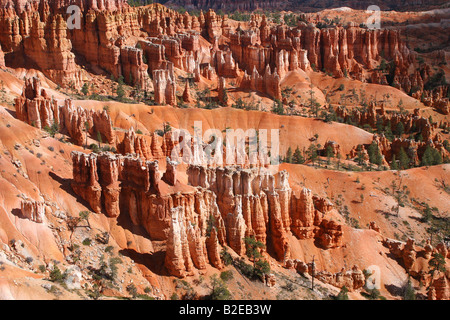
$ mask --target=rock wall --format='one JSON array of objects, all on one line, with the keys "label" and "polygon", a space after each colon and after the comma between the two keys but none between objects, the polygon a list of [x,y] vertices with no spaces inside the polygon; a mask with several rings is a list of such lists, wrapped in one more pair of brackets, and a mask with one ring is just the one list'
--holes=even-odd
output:
[{"label": "rock wall", "polygon": [[[23,1],[14,6],[12,2],[6,2],[0,11],[0,41],[6,55],[15,54],[33,61],[50,78],[61,85],[81,87],[84,80],[80,69],[75,62],[75,54],[80,56],[88,63],[103,70],[117,79],[122,75],[126,83],[144,89],[148,88],[150,76],[155,82],[155,71],[164,70],[156,74],[157,82],[164,87],[170,76],[162,74],[172,67],[196,74],[197,81],[200,74],[210,80],[214,78],[212,70],[219,77],[242,78],[239,67],[246,71],[242,85],[267,94],[279,99],[278,83],[289,71],[314,69],[331,73],[336,77],[349,76],[359,80],[380,83],[386,80],[385,74],[376,71],[382,58],[394,62],[395,68],[392,85],[409,93],[413,87],[421,92],[431,70],[409,73],[413,57],[395,30],[369,30],[352,25],[318,29],[317,25],[301,23],[295,28],[271,23],[264,15],[252,15],[248,30],[232,27],[227,17],[217,15],[211,10],[197,17],[178,13],[157,4],[151,6],[135,8],[127,6],[123,0],[112,1],[59,1],[50,5],[45,1]],[[68,30],[66,21],[69,16],[64,10],[69,3],[78,3],[82,9],[80,29]],[[435,107],[447,113],[448,103],[435,99]],[[200,41],[200,35],[209,41],[208,45]],[[171,104],[172,98],[165,100],[161,98],[162,103]],[[20,21],[24,22],[20,28]]]},{"label": "rock wall", "polygon": [[23,217],[24,217],[34,222],[39,223],[43,223],[43,222],[45,218],[45,204],[42,202],[35,201],[31,200],[22,200],[21,205],[21,210]]},{"label": "rock wall", "polygon": [[435,254],[441,254],[447,265],[450,258],[450,251],[448,245],[442,242],[434,247],[428,242],[424,247],[421,247],[416,244],[414,239],[408,239],[406,243],[390,239],[383,239],[383,245],[389,249],[391,254],[394,256],[410,275],[428,287],[428,298],[431,300],[448,300],[450,291],[449,282],[449,273],[436,271],[435,273],[430,272],[430,267],[429,263]]},{"label": "rock wall", "polygon": [[[190,166],[187,172],[190,186],[183,186],[177,179],[176,163],[168,159],[166,173],[160,174],[158,161],[147,161],[130,155],[124,156],[106,153],[92,154],[73,152],[73,180],[72,187],[75,193],[88,202],[92,210],[98,213],[103,212],[110,217],[116,217],[120,214],[128,214],[134,224],[143,226],[148,232],[150,239],[167,241],[166,267],[171,274],[181,277],[192,274],[193,270],[203,271],[208,263],[218,268],[223,266],[220,257],[221,246],[227,245],[239,255],[245,255],[244,237],[254,237],[267,246],[267,251],[277,259],[283,261],[290,257],[289,233],[299,224],[306,226],[308,232],[300,234],[299,239],[315,238],[317,245],[326,249],[342,245],[342,227],[321,217],[331,209],[323,199],[312,196],[310,191],[305,189],[300,197],[294,194],[289,186],[287,173],[283,171],[274,175],[259,169],[208,168],[200,166]],[[183,192],[170,191],[172,187],[181,188]],[[308,210],[315,215],[312,219],[308,218],[312,214]],[[319,207],[325,212],[318,212]],[[304,208],[299,210],[298,205]]]},{"label": "rock wall", "polygon": [[139,87],[142,90],[148,90],[150,87],[150,78],[148,74],[148,65],[143,62],[143,50],[132,47],[123,47],[120,51],[121,55],[122,75],[124,74],[125,82],[133,86]]},{"label": "rock wall", "polygon": [[80,107],[74,107],[70,99],[65,100],[64,106],[58,106],[57,102],[53,97],[49,97],[45,89],[40,89],[40,80],[36,77],[26,79],[24,88],[21,96],[15,99],[15,106],[17,118],[39,129],[51,128],[53,124],[57,124],[59,132],[64,133],[69,135],[77,145],[83,145],[86,141],[86,129],[88,134],[96,139],[99,132],[103,142],[107,142],[111,144],[115,143],[115,135],[110,117],[106,110],[100,111],[87,110]]},{"label": "rock wall", "polygon": [[177,105],[176,88],[176,81],[174,73],[173,64],[169,62],[168,69],[158,70],[153,70],[153,82],[155,98],[155,102],[159,105],[169,104],[170,105]]},{"label": "rock wall", "polygon": [[64,106],[60,107],[60,112],[61,116],[60,121],[60,128],[61,132],[66,133],[72,138],[77,145],[84,145],[86,142],[86,134],[87,134],[96,140],[99,132],[103,142],[107,142],[111,144],[115,143],[115,134],[110,116],[109,115],[106,110],[99,111],[89,110],[80,107],[76,107],[72,105],[72,100],[68,99],[65,102]]},{"label": "rock wall", "polygon": [[32,78],[26,79],[22,94],[22,95],[15,99],[15,103],[16,115],[18,119],[27,123],[37,128],[42,129],[46,127],[51,127],[55,122],[59,123],[59,108],[57,104],[57,101],[49,97],[45,89],[41,89],[41,84],[39,78]]},{"label": "rock wall", "polygon": [[[334,222],[322,218],[331,208],[327,206],[316,207],[310,190],[305,189],[298,194],[292,191],[287,180],[288,176],[287,172],[280,172],[274,175],[268,173],[263,168],[257,169],[207,168],[200,166],[190,166],[187,171],[190,185],[196,186],[211,190],[217,195],[217,204],[224,219],[234,231],[228,239],[232,241],[231,247],[238,252],[242,250],[240,239],[242,233],[246,236],[252,236],[267,245],[277,259],[283,260],[289,257],[289,244],[286,236],[291,232],[300,239],[316,238],[318,244],[324,248],[338,247],[342,245],[342,228]],[[321,208],[325,212],[320,212],[317,208]],[[322,201],[316,201],[317,205]],[[239,239],[235,239],[238,234]]]},{"label": "rock wall", "polygon": [[[336,109],[337,116],[341,118],[346,122],[350,121],[358,124],[362,126],[368,125],[374,129],[381,125],[384,128],[388,126],[394,133],[399,123],[403,124],[404,134],[417,134],[422,136],[422,141],[418,141],[408,138],[395,138],[392,142],[387,139],[384,134],[374,135],[373,142],[378,146],[380,153],[384,156],[385,164],[389,164],[385,161],[392,161],[394,154],[398,161],[400,150],[403,148],[408,155],[414,165],[419,165],[425,152],[428,147],[435,149],[440,153],[443,159],[450,157],[450,153],[445,149],[441,135],[437,131],[438,123],[431,123],[427,118],[419,116],[419,109],[415,109],[413,113],[400,114],[396,113],[386,113],[382,105],[380,109],[376,109],[372,104],[365,113],[358,110],[353,110],[349,113],[343,106]],[[367,153],[368,145],[366,146],[357,146],[350,152],[349,157],[354,159],[357,155],[359,148],[363,153]]]}]

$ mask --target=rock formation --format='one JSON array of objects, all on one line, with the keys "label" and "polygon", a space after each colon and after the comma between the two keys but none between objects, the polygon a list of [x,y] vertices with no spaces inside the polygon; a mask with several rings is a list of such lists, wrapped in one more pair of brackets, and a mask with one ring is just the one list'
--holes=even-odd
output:
[{"label": "rock formation", "polygon": [[364,274],[357,266],[353,266],[351,270],[345,270],[344,268],[339,272],[333,274],[329,272],[323,271],[317,272],[316,275],[317,279],[325,283],[327,283],[339,288],[345,287],[351,291],[353,291],[362,288],[365,284],[366,280]]},{"label": "rock formation", "polygon": [[17,118],[37,128],[42,129],[46,127],[51,127],[55,122],[60,123],[59,114],[59,108],[57,104],[57,101],[50,97],[48,95],[45,89],[41,89],[40,78],[32,78],[26,79],[24,88],[21,96],[15,99],[15,106]]},{"label": "rock formation", "polygon": [[[4,53],[19,52],[32,59],[43,72],[60,85],[81,88],[84,80],[81,70],[75,63],[75,52],[92,65],[101,68],[116,79],[122,76],[126,83],[146,90],[149,86],[149,74],[153,79],[158,104],[175,104],[176,83],[171,70],[175,68],[194,74],[197,81],[200,75],[210,80],[217,77],[240,78],[242,87],[260,91],[279,100],[280,96],[279,82],[288,72],[313,68],[331,73],[336,77],[347,75],[362,81],[383,82],[384,75],[375,70],[382,54],[384,59],[395,62],[396,70],[393,84],[408,93],[414,85],[422,92],[426,77],[424,72],[407,73],[413,58],[397,30],[369,30],[351,24],[345,27],[319,28],[313,24],[300,23],[295,27],[271,24],[264,15],[252,15],[248,30],[232,27],[228,22],[228,18],[217,15],[211,10],[197,17],[179,13],[158,5],[136,8],[127,6],[125,1],[96,1],[82,2],[81,29],[67,29],[67,14],[63,10],[68,5],[67,1],[59,1],[51,5],[41,0],[12,7],[6,6],[0,12],[0,23],[4,24],[6,31],[0,37]],[[446,112],[449,102],[441,101],[443,95],[439,99],[432,97],[435,108]],[[200,45],[199,34],[203,35],[210,43],[210,51]],[[24,28],[15,27],[19,18],[25,21]],[[368,70],[371,77],[366,80],[364,70]],[[246,73],[241,78],[241,67]]]},{"label": "rock formation", "polygon": [[45,218],[45,204],[42,202],[32,201],[26,200],[22,200],[21,204],[21,208],[22,216],[34,222],[39,223],[43,223],[43,222]]},{"label": "rock formation", "polygon": [[428,299],[431,300],[449,300],[450,298],[450,286],[449,281],[446,275],[442,275],[442,276],[433,281],[429,289],[428,294]]},{"label": "rock formation", "polygon": [[127,83],[133,86],[137,86],[142,90],[149,90],[149,85],[150,79],[148,73],[148,66],[143,61],[143,50],[132,47],[123,47],[120,52],[121,52],[122,75]]},{"label": "rock formation", "polygon": [[115,142],[115,136],[111,119],[106,110],[100,111],[87,110],[80,107],[74,107],[70,99],[65,100],[64,106],[58,106],[57,101],[48,95],[45,89],[40,88],[40,79],[35,77],[26,79],[22,95],[15,100],[15,106],[17,118],[37,128],[42,129],[51,128],[55,123],[59,132],[68,134],[78,146],[86,143],[86,129],[88,134],[96,139],[99,133],[103,141],[111,144]]},{"label": "rock formation", "polygon": [[110,116],[109,115],[106,110],[98,111],[84,109],[80,107],[73,106],[72,101],[73,100],[67,99],[64,104],[60,109],[60,131],[68,134],[74,141],[78,145],[82,145],[86,143],[86,133],[97,140],[99,133],[103,142],[107,142],[111,144],[115,143],[115,134]]},{"label": "rock formation", "polygon": [[[242,248],[242,242],[234,240],[236,232],[243,233],[247,236],[252,236],[265,244],[272,250],[275,257],[282,261],[288,258],[290,252],[287,234],[291,232],[300,239],[317,238],[319,245],[325,248],[336,247],[342,245],[342,228],[333,221],[322,220],[322,215],[329,211],[329,203],[318,197],[314,200],[310,190],[305,189],[299,194],[293,193],[287,181],[287,173],[282,171],[273,176],[262,169],[243,169],[234,171],[230,168],[207,168],[200,166],[189,166],[188,171],[188,178],[191,185],[211,190],[217,194],[217,204],[226,221],[232,221],[228,224],[233,227],[232,237],[233,245],[229,245],[238,253]],[[242,220],[245,224],[245,229],[242,225]],[[320,212],[318,208],[326,212]]]},{"label": "rock formation", "polygon": [[241,82],[240,87],[244,89],[248,89],[265,93],[269,95],[275,99],[281,99],[281,88],[280,86],[281,78],[275,69],[273,73],[272,73],[269,65],[268,64],[263,75],[260,75],[255,66],[250,76],[246,72],[243,77]]},{"label": "rock formation", "polygon": [[442,242],[434,248],[428,243],[423,247],[416,245],[414,239],[408,239],[406,243],[390,239],[383,239],[383,245],[389,249],[391,254],[395,257],[410,275],[423,283],[430,285],[429,296],[430,299],[438,299],[437,296],[445,295],[448,289],[448,280],[444,279],[449,276],[443,275],[443,279],[438,277],[434,277],[430,274],[429,261],[433,258],[433,254],[438,253],[443,254],[444,259],[446,262],[449,258],[448,253],[448,246]]},{"label": "rock formation", "polygon": [[162,178],[166,183],[172,186],[173,186],[176,184],[177,180],[177,172],[176,168],[179,162],[171,161],[170,158],[167,158],[166,161],[166,166],[167,168]]},{"label": "rock formation", "polygon": [[[403,148],[408,155],[414,165],[419,165],[425,152],[428,147],[435,149],[440,153],[442,158],[450,157],[450,153],[444,148],[441,135],[437,131],[437,123],[430,123],[429,119],[419,116],[419,110],[415,108],[414,113],[403,114],[385,113],[383,106],[378,110],[372,104],[366,112],[361,112],[354,109],[350,114],[343,106],[336,109],[337,115],[346,121],[352,120],[362,126],[367,125],[375,129],[379,126],[385,127],[389,126],[394,133],[400,122],[403,126],[405,135],[414,133],[422,136],[422,141],[418,141],[408,138],[396,138],[390,141],[386,138],[384,134],[374,135],[373,141],[378,147],[379,151],[384,157],[384,162],[387,166],[387,161],[391,161],[394,155],[399,159],[400,150]],[[349,155],[350,158],[355,158],[358,153],[358,147],[366,156],[366,160],[370,160],[367,152],[369,145],[361,145],[354,148]]]},{"label": "rock formation", "polygon": [[170,68],[162,70],[157,70],[153,71],[153,83],[155,95],[155,102],[160,105],[166,104],[173,105],[177,105],[176,92],[176,85],[173,67],[173,64],[169,63],[168,65]]},{"label": "rock formation", "polygon": [[[157,161],[152,162],[132,155],[123,156],[106,153],[88,154],[72,152],[74,179],[72,185],[74,192],[88,202],[95,213],[103,212],[110,217],[116,217],[120,214],[128,214],[133,223],[144,227],[152,240],[169,240],[166,265],[170,273],[181,277],[192,273],[193,266],[201,272],[208,262],[219,269],[223,266],[220,256],[220,246],[227,245],[239,255],[245,255],[244,238],[251,236],[265,244],[269,253],[282,262],[290,257],[289,234],[292,230],[300,239],[316,238],[318,244],[325,249],[342,245],[342,227],[321,217],[332,208],[330,203],[321,198],[312,196],[310,190],[304,189],[301,197],[294,196],[288,182],[288,174],[283,171],[273,175],[261,169],[208,168],[200,166],[190,166],[187,172],[189,183],[194,186],[182,193],[171,192],[169,188],[177,183],[176,164],[168,159],[166,171],[162,176]],[[300,224],[309,232],[303,233],[296,231]],[[162,183],[168,184],[162,189]]]}]

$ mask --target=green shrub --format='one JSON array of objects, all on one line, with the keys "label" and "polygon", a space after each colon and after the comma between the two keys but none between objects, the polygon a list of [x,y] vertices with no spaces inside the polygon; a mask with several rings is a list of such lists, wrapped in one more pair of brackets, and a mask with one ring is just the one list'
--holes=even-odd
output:
[{"label": "green shrub", "polygon": [[220,253],[221,257],[222,260],[225,265],[226,266],[227,266],[233,263],[233,259],[231,255],[228,251],[227,247],[224,247]]},{"label": "green shrub", "polygon": [[230,300],[231,298],[231,294],[226,285],[222,280],[218,278],[216,274],[212,276],[211,277],[211,283],[212,289],[209,298],[212,300]]},{"label": "green shrub", "polygon": [[50,281],[54,282],[58,282],[61,283],[66,279],[67,275],[65,272],[63,274],[60,269],[55,265],[50,273]]},{"label": "green shrub", "polygon": [[336,300],[349,300],[348,294],[347,294],[349,290],[345,287],[347,286],[343,286],[340,291],[338,295],[336,296]]},{"label": "green shrub", "polygon": [[233,275],[232,271],[228,270],[229,271],[225,271],[221,272],[220,277],[220,279],[224,281],[225,282],[229,281],[229,280],[233,279]]}]

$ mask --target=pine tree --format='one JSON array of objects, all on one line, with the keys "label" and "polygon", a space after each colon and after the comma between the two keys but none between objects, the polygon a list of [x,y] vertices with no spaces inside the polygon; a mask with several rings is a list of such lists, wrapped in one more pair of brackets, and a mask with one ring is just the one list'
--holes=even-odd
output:
[{"label": "pine tree", "polygon": [[289,147],[286,154],[285,162],[289,163],[293,163],[293,156],[291,147]]},{"label": "pine tree", "polygon": [[85,133],[86,131],[85,138],[86,143],[85,146],[89,145],[88,144],[88,133],[90,129],[90,125],[88,121],[85,121],[84,125],[85,127]]},{"label": "pine tree", "polygon": [[253,263],[253,276],[258,278],[263,279],[264,274],[270,272],[270,266],[265,259],[264,261],[261,250],[265,249],[265,245],[261,242],[256,240],[255,238],[249,237],[245,237],[244,239],[246,250],[246,254]]},{"label": "pine tree", "polygon": [[85,83],[84,84],[81,90],[82,92],[85,96],[88,95],[89,91],[89,86],[87,82]]},{"label": "pine tree", "polygon": [[349,291],[346,286],[343,286],[340,291],[337,297],[335,298],[338,300],[349,300],[348,293]]},{"label": "pine tree", "polygon": [[280,115],[284,115],[284,109],[283,105],[281,101],[277,99],[275,99],[273,104],[272,111],[274,113]]},{"label": "pine tree", "polygon": [[314,167],[315,161],[318,157],[317,150],[317,146],[315,144],[311,144],[308,149],[307,152],[308,158],[312,163]]},{"label": "pine tree", "polygon": [[120,100],[124,97],[125,93],[125,91],[124,91],[122,83],[119,83],[117,90],[116,89],[117,98]]},{"label": "pine tree", "polygon": [[437,271],[437,273],[443,272],[444,274],[446,271],[446,269],[445,264],[446,266],[445,258],[442,254],[438,253],[434,253],[432,256],[433,258],[428,262],[429,268],[429,272],[433,277]]},{"label": "pine tree", "polygon": [[407,282],[404,289],[403,300],[416,300],[416,295],[415,290],[411,282],[410,278],[408,278]]},{"label": "pine tree", "polygon": [[391,166],[391,170],[398,170],[397,159],[396,161],[396,156],[394,155],[392,159]]},{"label": "pine tree", "polygon": [[400,137],[402,136],[405,130],[404,126],[402,122],[399,122],[396,127],[395,134]]},{"label": "pine tree", "polygon": [[129,84],[132,86],[134,82],[134,80],[131,72],[130,71],[129,78]]},{"label": "pine tree", "polygon": [[422,157],[421,162],[421,166],[430,166],[432,163],[432,152],[430,146],[427,146],[427,147]]},{"label": "pine tree", "polygon": [[391,129],[390,125],[387,125],[385,128],[385,135],[388,140],[391,141],[394,139],[394,136]]},{"label": "pine tree", "polygon": [[294,152],[293,157],[293,163],[298,164],[303,164],[305,161],[304,157],[303,157],[299,148],[298,146]]},{"label": "pine tree", "polygon": [[359,144],[357,151],[358,149],[356,160],[359,165],[362,165],[364,163],[365,159],[364,152],[363,154],[362,148]]},{"label": "pine tree", "polygon": [[326,150],[327,164],[330,164],[330,158],[333,157],[334,157],[334,155],[333,150],[331,146],[327,146]]},{"label": "pine tree", "polygon": [[408,156],[403,148],[401,148],[399,155],[399,163],[400,169],[404,170],[409,168],[409,166],[410,160]]},{"label": "pine tree", "polygon": [[377,130],[377,131],[380,135],[383,131],[384,132],[383,120],[382,119],[378,114],[377,116],[376,124]]},{"label": "pine tree", "polygon": [[229,89],[225,88],[223,90],[223,100],[221,104],[224,106],[227,106],[228,104],[228,99],[229,101],[228,94],[228,90]]},{"label": "pine tree", "polygon": [[101,147],[102,139],[101,135],[99,131],[97,131],[97,139],[99,148]]},{"label": "pine tree", "polygon": [[432,163],[433,165],[437,165],[442,164],[443,160],[441,155],[439,151],[438,150],[433,148],[432,151]]}]

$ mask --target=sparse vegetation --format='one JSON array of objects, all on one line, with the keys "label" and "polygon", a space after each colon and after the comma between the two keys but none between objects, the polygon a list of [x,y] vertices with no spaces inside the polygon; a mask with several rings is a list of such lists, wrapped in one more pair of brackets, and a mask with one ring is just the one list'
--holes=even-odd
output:
[{"label": "sparse vegetation", "polygon": [[209,296],[208,297],[206,297],[212,300],[230,300],[231,298],[231,294],[223,280],[218,278],[216,274],[210,277],[211,292]]}]

